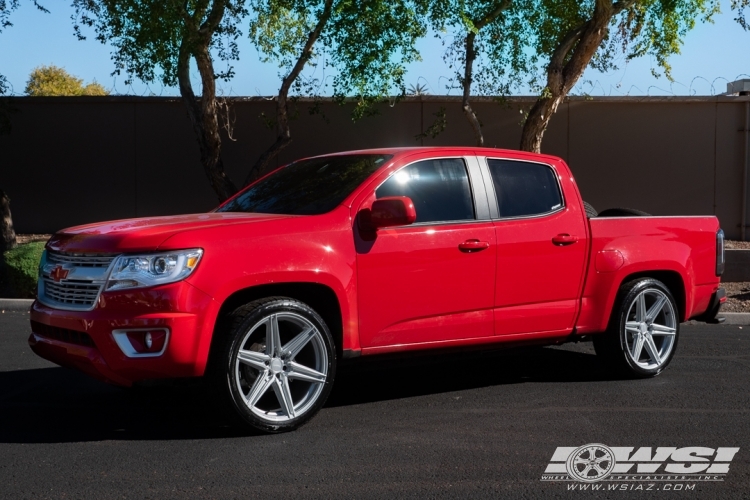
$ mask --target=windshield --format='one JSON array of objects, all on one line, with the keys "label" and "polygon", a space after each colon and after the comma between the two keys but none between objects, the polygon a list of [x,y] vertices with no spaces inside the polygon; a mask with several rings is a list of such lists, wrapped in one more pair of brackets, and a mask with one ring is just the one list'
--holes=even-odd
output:
[{"label": "windshield", "polygon": [[392,157],[391,155],[359,154],[316,158],[294,162],[259,181],[218,209],[217,212],[249,212],[275,214],[316,215],[329,212],[342,202],[354,189]]}]

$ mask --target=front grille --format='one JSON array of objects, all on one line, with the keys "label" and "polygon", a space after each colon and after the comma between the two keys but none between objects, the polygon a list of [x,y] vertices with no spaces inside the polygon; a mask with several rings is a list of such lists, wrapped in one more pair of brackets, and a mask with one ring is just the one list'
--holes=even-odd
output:
[{"label": "front grille", "polygon": [[99,254],[92,255],[76,254],[71,254],[56,252],[48,250],[47,255],[47,262],[49,263],[62,265],[66,264],[73,267],[94,268],[108,268],[116,256]]},{"label": "front grille", "polygon": [[87,308],[93,306],[103,285],[90,282],[66,281],[56,282],[46,277],[43,278],[44,286],[44,296],[48,299],[62,305],[86,307]]},{"label": "front grille", "polygon": [[42,266],[42,270],[39,282],[38,297],[41,302],[51,307],[72,310],[89,310],[93,309],[100,293],[106,282],[110,268],[116,256],[101,254],[78,254],[57,252],[48,250]]},{"label": "front grille", "polygon": [[32,320],[31,322],[32,332],[40,336],[72,344],[90,347],[96,347],[92,339],[87,333],[63,328],[56,327],[40,323]]}]

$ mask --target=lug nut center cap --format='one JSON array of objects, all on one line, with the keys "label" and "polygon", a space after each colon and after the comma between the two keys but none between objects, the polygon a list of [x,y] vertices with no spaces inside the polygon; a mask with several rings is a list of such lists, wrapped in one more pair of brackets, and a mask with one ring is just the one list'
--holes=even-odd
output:
[{"label": "lug nut center cap", "polygon": [[283,371],[283,364],[282,360],[278,358],[275,358],[271,360],[270,364],[270,368],[271,370],[274,374]]}]

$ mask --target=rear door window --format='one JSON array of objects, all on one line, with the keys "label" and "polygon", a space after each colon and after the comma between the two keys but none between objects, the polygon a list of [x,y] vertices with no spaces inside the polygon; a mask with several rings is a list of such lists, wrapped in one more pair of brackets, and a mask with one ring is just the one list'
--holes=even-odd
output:
[{"label": "rear door window", "polygon": [[378,199],[390,196],[407,196],[413,201],[417,216],[416,223],[461,221],[475,220],[474,206],[465,161],[459,158],[434,159],[417,162],[407,166],[398,171],[382,184],[375,192]]},{"label": "rear door window", "polygon": [[519,161],[492,159],[487,160],[492,178],[500,216],[502,218],[532,216],[553,212],[563,207],[563,202],[557,177],[553,169],[546,165],[535,163]]}]

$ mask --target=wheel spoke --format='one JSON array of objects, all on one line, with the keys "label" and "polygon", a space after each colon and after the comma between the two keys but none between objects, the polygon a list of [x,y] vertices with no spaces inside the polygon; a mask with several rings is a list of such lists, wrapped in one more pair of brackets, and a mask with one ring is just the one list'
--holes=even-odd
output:
[{"label": "wheel spoke", "polygon": [[316,383],[324,383],[326,380],[326,374],[317,371],[301,364],[294,362],[289,362],[287,365],[288,369],[287,376],[289,379],[293,379]]},{"label": "wheel spoke", "polygon": [[645,299],[645,293],[641,293],[636,300],[636,321],[640,323],[645,321],[646,310]]},{"label": "wheel spoke", "polygon": [[626,322],[625,327],[626,331],[628,331],[632,333],[637,333],[640,331],[639,328],[640,323],[635,321],[630,321],[632,322]]},{"label": "wheel spoke", "polygon": [[647,312],[645,320],[648,321],[654,321],[657,316],[664,306],[667,300],[665,296],[660,295],[656,301]]},{"label": "wheel spoke", "polygon": [[288,358],[293,360],[295,357],[315,335],[316,331],[312,326],[299,334],[282,348],[283,354],[289,357]]},{"label": "wheel spoke", "polygon": [[655,324],[655,323],[651,325],[652,327],[652,335],[657,335],[670,336],[675,335],[677,329],[663,325]]},{"label": "wheel spoke", "polygon": [[272,357],[276,356],[281,347],[278,320],[278,316],[275,313],[268,318],[266,341],[266,354]]},{"label": "wheel spoke", "polygon": [[270,359],[268,355],[256,351],[240,350],[238,354],[238,360],[242,363],[263,372],[267,369],[266,364]]},{"label": "wheel spoke", "polygon": [[639,361],[640,357],[643,347],[644,342],[642,336],[636,336],[634,339],[633,345],[631,353],[633,359],[637,362]]},{"label": "wheel spoke", "polygon": [[294,405],[290,389],[288,384],[287,377],[282,376],[278,378],[275,378],[274,389],[277,398],[280,404],[282,409],[288,417],[295,418]]},{"label": "wheel spoke", "polygon": [[270,386],[274,383],[274,378],[269,376],[269,372],[266,370],[259,375],[247,396],[246,397],[248,405],[253,407],[266,392]]},{"label": "wheel spoke", "polygon": [[647,335],[644,342],[646,350],[651,358],[657,365],[661,365],[661,359],[658,351],[651,335]]}]

